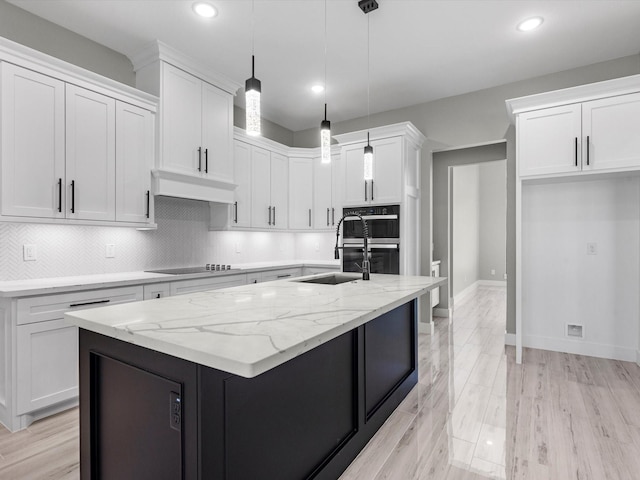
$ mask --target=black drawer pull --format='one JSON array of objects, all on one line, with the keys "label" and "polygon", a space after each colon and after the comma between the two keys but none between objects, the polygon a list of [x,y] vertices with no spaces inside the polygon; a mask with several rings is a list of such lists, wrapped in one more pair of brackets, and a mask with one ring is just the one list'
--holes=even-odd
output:
[{"label": "black drawer pull", "polygon": [[70,304],[69,307],[87,306],[88,305],[100,304],[109,303],[110,301],[110,299],[105,299],[107,300],[89,301],[91,302],[78,303]]},{"label": "black drawer pull", "polygon": [[277,278],[286,278],[291,276],[291,274],[280,274],[282,275],[277,275]]}]

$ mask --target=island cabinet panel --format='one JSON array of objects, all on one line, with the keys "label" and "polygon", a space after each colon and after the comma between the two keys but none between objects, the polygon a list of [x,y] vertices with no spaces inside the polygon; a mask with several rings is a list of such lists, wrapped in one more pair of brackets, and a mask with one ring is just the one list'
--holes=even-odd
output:
[{"label": "island cabinet panel", "polygon": [[[336,480],[417,383],[416,301],[413,300],[253,378],[245,378],[82,329],[80,334],[81,420],[81,478],[102,480],[144,478],[235,480],[257,479],[302,480]],[[177,396],[181,401],[177,420],[175,402]],[[163,473],[148,474],[158,468]]]}]

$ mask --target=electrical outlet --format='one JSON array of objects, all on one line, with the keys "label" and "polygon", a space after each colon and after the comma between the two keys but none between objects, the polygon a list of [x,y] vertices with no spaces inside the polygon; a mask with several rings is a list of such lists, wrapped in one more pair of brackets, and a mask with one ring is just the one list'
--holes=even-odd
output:
[{"label": "electrical outlet", "polygon": [[315,245],[315,250],[317,253],[320,249],[320,245],[319,242],[316,242]]},{"label": "electrical outlet", "polygon": [[114,258],[115,256],[115,244],[106,244],[105,253],[105,257],[108,258]]},{"label": "electrical outlet", "polygon": [[241,253],[241,245],[238,243],[236,243],[235,246],[235,253]]},{"label": "electrical outlet", "polygon": [[496,273],[495,269],[491,269],[491,274],[492,276],[496,274]]},{"label": "electrical outlet", "polygon": [[587,243],[587,255],[597,255],[597,243]]},{"label": "electrical outlet", "polygon": [[23,247],[23,260],[26,261],[36,261],[37,257],[37,248],[35,244],[24,244]]},{"label": "electrical outlet", "polygon": [[503,275],[505,281],[506,279],[507,281],[507,273],[504,273],[504,277]]}]

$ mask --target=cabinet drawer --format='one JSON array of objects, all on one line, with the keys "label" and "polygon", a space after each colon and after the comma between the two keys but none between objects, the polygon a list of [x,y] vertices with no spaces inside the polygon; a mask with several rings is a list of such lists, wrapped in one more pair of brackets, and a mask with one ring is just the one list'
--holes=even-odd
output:
[{"label": "cabinet drawer", "polygon": [[164,283],[150,284],[144,285],[144,300],[154,299],[166,297],[171,295],[171,285],[168,281]]},{"label": "cabinet drawer", "polygon": [[281,269],[269,271],[262,272],[262,282],[272,281],[277,280],[283,280],[289,278],[301,276],[302,272],[302,268],[298,267],[299,268],[293,268]]},{"label": "cabinet drawer", "polygon": [[143,286],[132,286],[107,289],[41,296],[24,298],[17,301],[17,324],[21,325],[58,319],[62,318],[65,312],[76,309],[85,309],[143,300]]},{"label": "cabinet drawer", "polygon": [[171,295],[177,295],[224,288],[232,287],[246,284],[246,277],[245,273],[240,275],[228,275],[211,278],[177,281],[171,283]]}]

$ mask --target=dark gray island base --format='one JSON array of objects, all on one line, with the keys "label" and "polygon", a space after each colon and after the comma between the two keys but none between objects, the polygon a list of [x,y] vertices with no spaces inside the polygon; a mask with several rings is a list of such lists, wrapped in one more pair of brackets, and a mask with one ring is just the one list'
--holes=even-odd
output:
[{"label": "dark gray island base", "polygon": [[80,470],[82,479],[120,480],[131,479],[186,479],[267,480],[337,479],[417,382],[417,325],[416,300],[413,300],[254,378],[245,378],[92,332],[80,328]]}]

